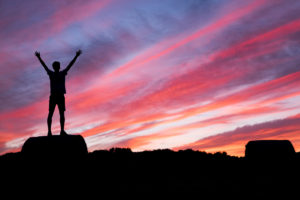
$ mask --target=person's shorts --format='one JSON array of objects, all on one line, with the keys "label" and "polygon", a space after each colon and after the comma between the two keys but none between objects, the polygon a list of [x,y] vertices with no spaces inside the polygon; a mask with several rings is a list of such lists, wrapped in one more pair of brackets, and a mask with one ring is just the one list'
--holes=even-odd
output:
[{"label": "person's shorts", "polygon": [[56,105],[58,105],[59,110],[61,110],[65,111],[65,99],[64,94],[51,94],[49,98],[49,110],[54,110]]}]

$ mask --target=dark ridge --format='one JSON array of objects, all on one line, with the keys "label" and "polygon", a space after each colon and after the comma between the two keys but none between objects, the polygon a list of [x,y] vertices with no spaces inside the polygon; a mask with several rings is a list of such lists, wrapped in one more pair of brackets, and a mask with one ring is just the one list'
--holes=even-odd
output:
[{"label": "dark ridge", "polygon": [[[281,194],[286,195],[298,190],[298,184],[295,184],[295,180],[299,180],[300,152],[296,153],[289,159],[282,159],[281,153],[278,160],[273,152],[270,160],[266,157],[272,154],[261,152],[266,159],[247,159],[248,155],[256,155],[261,145],[267,144],[268,151],[274,150],[274,146],[263,142],[249,142],[246,151],[247,157],[239,157],[231,156],[224,152],[210,153],[188,149],[176,151],[166,149],[138,152],[133,152],[128,148],[113,148],[109,150],[97,150],[79,157],[69,152],[71,156],[71,160],[65,155],[56,157],[47,155],[42,158],[34,156],[29,157],[26,155],[34,149],[50,149],[57,154],[59,147],[35,146],[29,151],[26,147],[34,141],[32,140],[25,144],[21,153],[11,153],[0,156],[1,175],[1,181],[10,185],[18,185],[29,190],[33,188],[48,192],[48,187],[54,187],[61,192],[66,193],[66,191],[76,194],[80,192],[100,194],[105,193],[115,194],[121,192],[127,192],[134,194],[141,192],[152,194],[162,192],[172,194],[181,192],[190,193],[198,193],[201,197],[205,195],[223,197],[231,197],[235,196],[242,197],[268,197]],[[38,155],[43,155],[42,150]],[[53,144],[57,144],[56,138],[55,140]],[[289,145],[285,145],[287,149]]]}]

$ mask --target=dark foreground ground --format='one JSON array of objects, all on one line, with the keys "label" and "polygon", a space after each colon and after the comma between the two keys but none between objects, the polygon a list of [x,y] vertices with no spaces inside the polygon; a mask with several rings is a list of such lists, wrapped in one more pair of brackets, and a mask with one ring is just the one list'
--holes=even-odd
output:
[{"label": "dark foreground ground", "polygon": [[183,192],[188,193],[197,193],[198,197],[205,195],[224,197],[233,196],[248,197],[275,196],[279,195],[281,196],[298,194],[300,177],[300,157],[298,152],[293,158],[249,160],[243,157],[240,158],[229,156],[225,153],[220,153],[210,154],[203,152],[188,150],[175,152],[170,150],[162,150],[139,152],[133,152],[129,149],[112,149],[108,151],[95,151],[80,159],[69,158],[58,159],[52,158],[51,160],[43,158],[39,159],[27,159],[20,153],[7,154],[0,157],[1,175],[2,190],[15,188],[16,190],[20,188],[29,191],[63,191],[74,195],[79,192],[94,193],[109,193],[114,194],[122,192],[127,192],[136,194],[142,192],[150,194],[167,193],[174,194]]}]

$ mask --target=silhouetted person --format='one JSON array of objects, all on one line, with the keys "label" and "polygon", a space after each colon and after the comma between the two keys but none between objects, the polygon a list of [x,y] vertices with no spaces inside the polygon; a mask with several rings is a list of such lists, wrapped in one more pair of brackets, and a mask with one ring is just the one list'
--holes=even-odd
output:
[{"label": "silhouetted person", "polygon": [[54,70],[54,72],[50,70],[49,69],[45,63],[41,58],[40,56],[40,52],[35,51],[35,54],[39,60],[49,76],[50,80],[50,90],[51,92],[49,100],[49,112],[47,120],[48,128],[48,136],[52,136],[51,127],[52,121],[52,117],[57,103],[60,115],[60,120],[61,130],[60,135],[67,135],[67,134],[64,129],[65,118],[64,114],[65,108],[65,99],[64,94],[66,93],[65,82],[65,75],[66,77],[68,71],[72,66],[75,62],[79,55],[82,53],[81,50],[78,50],[75,56],[69,64],[64,70],[60,71],[60,62],[56,61],[53,62],[52,66]]}]

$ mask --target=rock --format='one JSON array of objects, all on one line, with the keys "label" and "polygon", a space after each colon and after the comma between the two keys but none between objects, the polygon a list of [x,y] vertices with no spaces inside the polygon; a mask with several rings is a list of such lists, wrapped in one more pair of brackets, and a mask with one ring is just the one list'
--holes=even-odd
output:
[{"label": "rock", "polygon": [[254,141],[249,141],[246,146],[245,155],[246,159],[257,160],[275,160],[288,159],[292,159],[295,155],[295,151],[293,146],[291,142],[287,140],[258,140]]},{"label": "rock", "polygon": [[59,160],[80,159],[88,155],[87,147],[85,141],[83,137],[79,135],[69,135],[63,136],[56,135],[52,136],[30,137],[24,144],[22,148],[21,152],[26,159],[45,160],[54,160],[52,159]]}]

